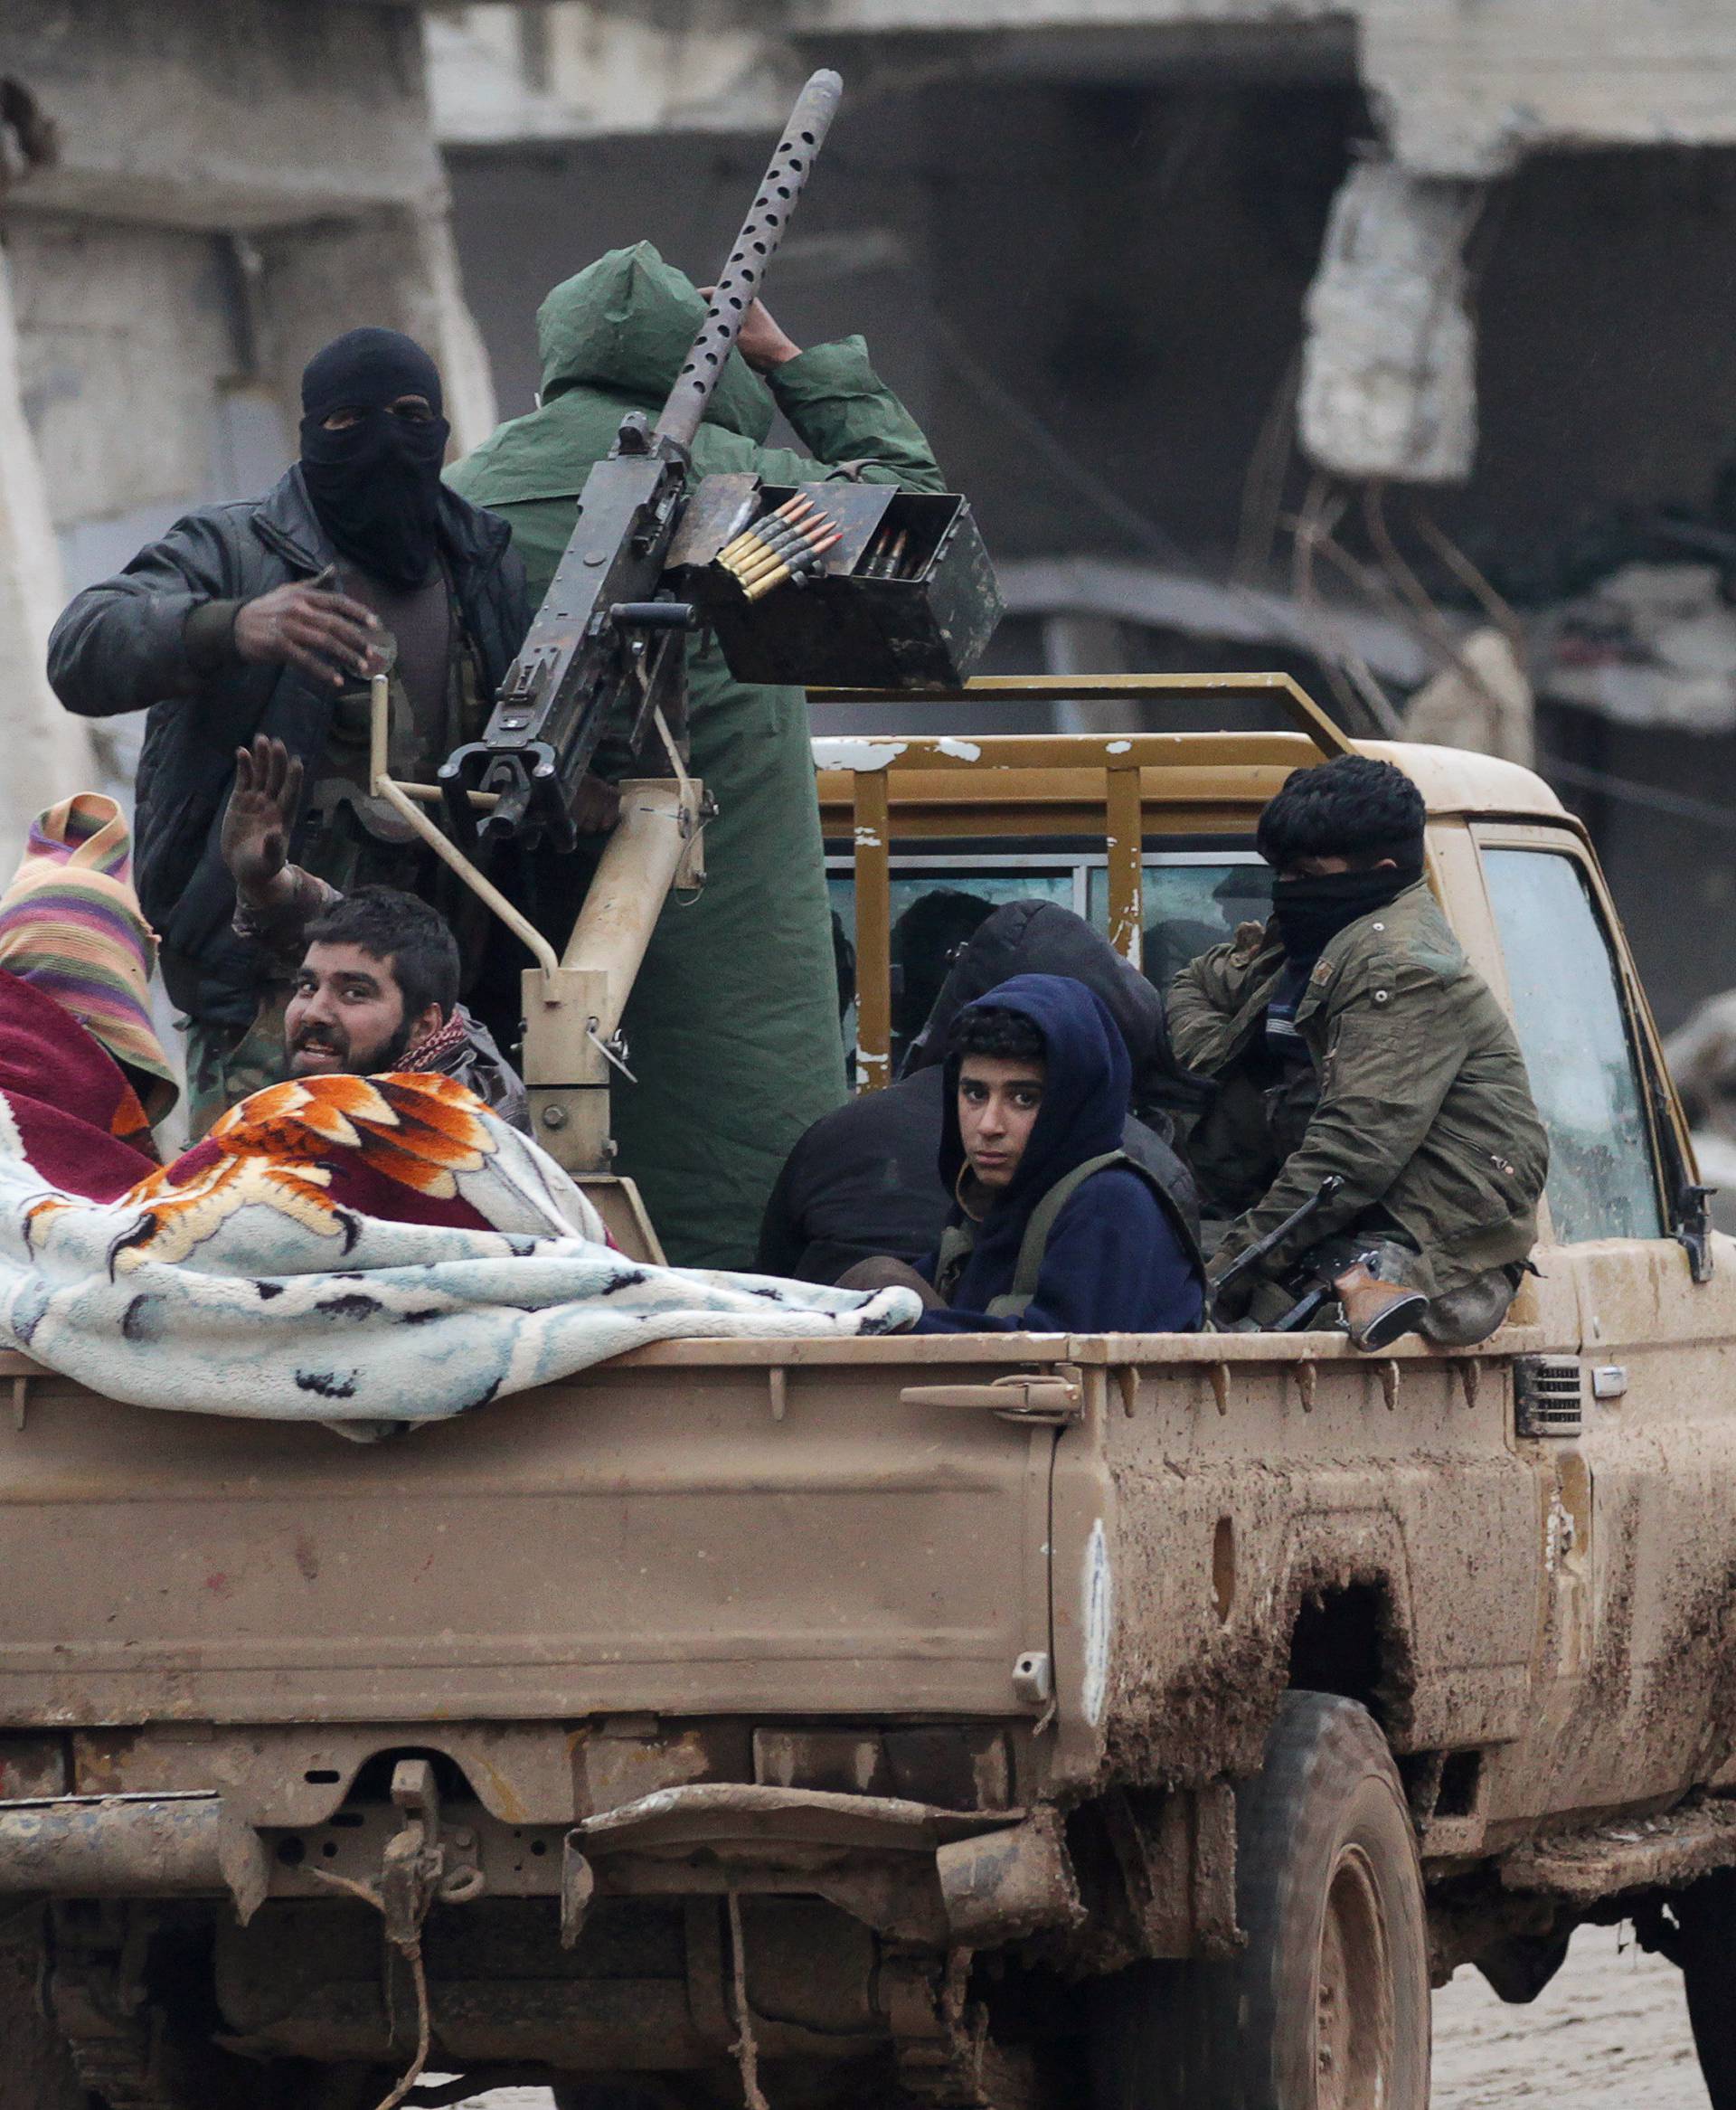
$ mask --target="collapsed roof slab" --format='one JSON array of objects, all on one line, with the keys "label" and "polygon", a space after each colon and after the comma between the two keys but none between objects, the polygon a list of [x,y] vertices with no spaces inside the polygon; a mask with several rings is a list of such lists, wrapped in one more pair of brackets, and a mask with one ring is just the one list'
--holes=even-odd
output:
[{"label": "collapsed roof slab", "polygon": [[1529,153],[1554,148],[1632,145],[1726,145],[1736,142],[1736,7],[1728,0],[1362,0],[1363,80],[1379,108],[1395,158],[1420,175],[1481,179],[1508,173]]},{"label": "collapsed roof slab", "polygon": [[1295,0],[1280,8],[1210,1],[1201,8],[1149,4],[1005,10],[989,0],[949,0],[943,9],[789,6],[776,14],[746,0],[709,0],[675,11],[618,0],[570,0],[533,12],[501,0],[429,16],[430,85],[439,135],[447,147],[494,146],[656,131],[754,130],[778,124],[807,71],[820,63],[843,67],[854,102],[942,81],[979,80],[1106,85],[1266,83],[1356,80],[1355,34],[1350,16],[1324,0]]},{"label": "collapsed roof slab", "polygon": [[1301,10],[1278,24],[1263,10],[1259,17],[1155,19],[1148,9],[1136,18],[1024,26],[976,25],[966,12],[950,29],[797,33],[805,55],[838,62],[863,92],[900,90],[947,78],[1080,85],[1218,88],[1357,81],[1358,67],[1355,28],[1349,16],[1326,9],[1315,17]]},{"label": "collapsed roof slab", "polygon": [[335,0],[154,0],[150,6],[128,0],[8,0],[0,17],[0,73],[20,81],[60,134],[56,165],[35,172],[18,202],[33,210],[213,231],[252,231],[391,206],[427,206],[444,198],[444,177],[429,128],[420,22],[410,11],[355,6]]},{"label": "collapsed roof slab", "polygon": [[1127,26],[1156,39],[1225,27],[1268,35],[1274,44],[1317,40],[1324,25],[1350,29],[1358,42],[1363,85],[1383,108],[1395,156],[1420,175],[1472,178],[1503,174],[1527,152],[1555,145],[1730,143],[1736,136],[1736,11],[1723,0],[793,0],[783,16],[789,33],[807,36],[1000,33],[1026,38]]}]

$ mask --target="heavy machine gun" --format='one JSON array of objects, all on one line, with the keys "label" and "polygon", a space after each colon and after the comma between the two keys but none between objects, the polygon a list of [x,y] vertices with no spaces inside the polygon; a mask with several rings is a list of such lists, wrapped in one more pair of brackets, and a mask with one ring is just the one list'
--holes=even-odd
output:
[{"label": "heavy machine gun", "polygon": [[[684,737],[685,634],[712,627],[731,672],[743,680],[830,682],[871,687],[932,686],[962,680],[985,647],[1001,611],[991,570],[965,500],[845,481],[769,491],[750,473],[693,478],[692,444],[823,145],[843,93],[839,75],[821,70],[806,83],[711,298],[708,313],[654,427],[636,410],[623,419],[612,452],[589,473],[572,536],[481,738],[452,753],[439,773],[454,831],[488,842],[532,837],[571,849],[582,777],[606,732],[668,771]],[[813,586],[809,595],[769,594],[787,581]],[[477,793],[490,809],[476,819]]]},{"label": "heavy machine gun", "polygon": [[[582,488],[574,531],[481,739],[453,752],[439,772],[451,818],[461,838],[473,828],[483,842],[536,834],[570,851],[575,845],[574,810],[582,777],[607,728],[619,726],[636,752],[646,746],[659,713],[671,743],[684,733],[684,637],[697,620],[692,602],[676,598],[665,581],[665,564],[692,482],[692,444],[835,114],[843,90],[839,75],[821,70],[805,86],[712,297],[708,313],[654,429],[637,410],[625,416],[609,458],[594,465]],[[478,821],[472,818],[472,790],[496,801]]]},{"label": "heavy machine gun", "polygon": [[[375,684],[374,788],[524,941],[539,963],[524,979],[524,1071],[537,1136],[570,1171],[606,1182],[611,1159],[608,1090],[611,1067],[627,1073],[619,1017],[670,888],[698,882],[703,789],[686,771],[685,673],[688,634],[712,629],[731,672],[741,680],[928,688],[962,682],[986,646],[1001,611],[993,571],[963,498],[831,478],[797,491],[766,488],[751,472],[694,478],[692,445],[828,131],[843,92],[839,75],[821,70],[804,87],[710,299],[707,314],[655,425],[636,410],[623,419],[611,453],[588,474],[570,543],[479,739],[456,750],[439,769],[438,789],[394,785],[386,771],[384,682]],[[588,887],[583,911],[561,954],[513,907],[483,870],[495,847],[514,841],[572,852],[586,774],[603,739],[627,744],[643,773],[621,780],[622,812]],[[650,1244],[642,1217],[625,1225],[618,1207],[612,1226]],[[443,804],[447,832],[421,809]]]}]

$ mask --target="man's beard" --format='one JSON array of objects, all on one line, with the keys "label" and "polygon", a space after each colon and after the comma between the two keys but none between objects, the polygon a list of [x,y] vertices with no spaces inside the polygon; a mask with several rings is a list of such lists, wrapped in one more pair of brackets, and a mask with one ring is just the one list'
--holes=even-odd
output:
[{"label": "man's beard", "polygon": [[[356,1054],[346,1031],[336,1024],[307,1028],[298,1034],[287,1050],[288,1072],[291,1076],[330,1074],[371,1075],[392,1071],[411,1045],[414,1022],[409,1020],[377,1047]],[[317,1043],[317,1066],[298,1070],[297,1058],[312,1040]]]}]

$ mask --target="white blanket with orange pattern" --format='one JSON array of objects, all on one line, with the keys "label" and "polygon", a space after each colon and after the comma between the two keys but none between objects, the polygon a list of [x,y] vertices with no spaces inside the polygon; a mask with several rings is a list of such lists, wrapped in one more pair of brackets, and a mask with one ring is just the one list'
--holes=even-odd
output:
[{"label": "white blanket with orange pattern", "polygon": [[251,1417],[321,1419],[358,1435],[464,1413],[500,1396],[561,1378],[646,1342],[694,1337],[834,1337],[897,1330],[916,1317],[916,1298],[899,1289],[867,1297],[783,1280],[631,1263],[608,1244],[594,1208],[553,1161],[448,1078],[420,1074],[307,1080],[273,1086],[230,1111],[200,1145],[114,1202],[93,1202],[51,1185],[24,1159],[16,1126],[0,1093],[0,1339],[108,1396],[142,1405]]}]

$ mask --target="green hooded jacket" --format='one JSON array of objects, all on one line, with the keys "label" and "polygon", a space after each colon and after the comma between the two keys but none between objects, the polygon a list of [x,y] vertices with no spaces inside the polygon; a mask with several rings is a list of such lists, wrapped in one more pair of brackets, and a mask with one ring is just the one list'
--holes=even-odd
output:
[{"label": "green hooded jacket", "polygon": [[[623,1020],[636,1085],[617,1077],[612,1096],[620,1169],[637,1179],[671,1261],[685,1265],[750,1267],[765,1203],[788,1150],[805,1129],[845,1096],[834,956],[805,697],[800,690],[738,684],[712,643],[689,656],[691,765],[719,805],[705,837],[706,887],[695,904],[665,907]],[[686,277],[646,243],[611,252],[550,292],[538,315],[542,405],[505,425],[448,473],[460,494],[507,520],[535,602],[540,602],[572,532],[578,498],[590,468],[609,454],[627,411],[660,409],[706,310]],[[862,339],[806,350],[764,382],[733,354],[692,449],[697,474],[752,469],[772,483],[809,482],[840,473],[936,492],[945,486],[923,434],[871,367]],[[813,454],[765,446],[775,411],[779,409]]]},{"label": "green hooded jacket", "polygon": [[1220,1206],[1242,1210],[1211,1263],[1214,1275],[1336,1174],[1345,1184],[1266,1264],[1274,1277],[1319,1239],[1354,1230],[1394,1235],[1422,1254],[1415,1285],[1431,1296],[1448,1293],[1486,1271],[1524,1260],[1536,1238],[1536,1206],[1544,1187],[1549,1147],[1513,1028],[1488,987],[1469,965],[1425,882],[1417,882],[1384,908],[1352,923],[1324,948],[1296,1012],[1296,1025],[1314,1060],[1308,1092],[1262,1087],[1259,1056],[1266,1013],[1285,964],[1274,927],[1245,926],[1235,941],[1195,959],[1178,975],[1168,998],[1171,1042],[1183,1063],[1220,1084],[1219,1098],[1189,1140],[1194,1169]]}]

